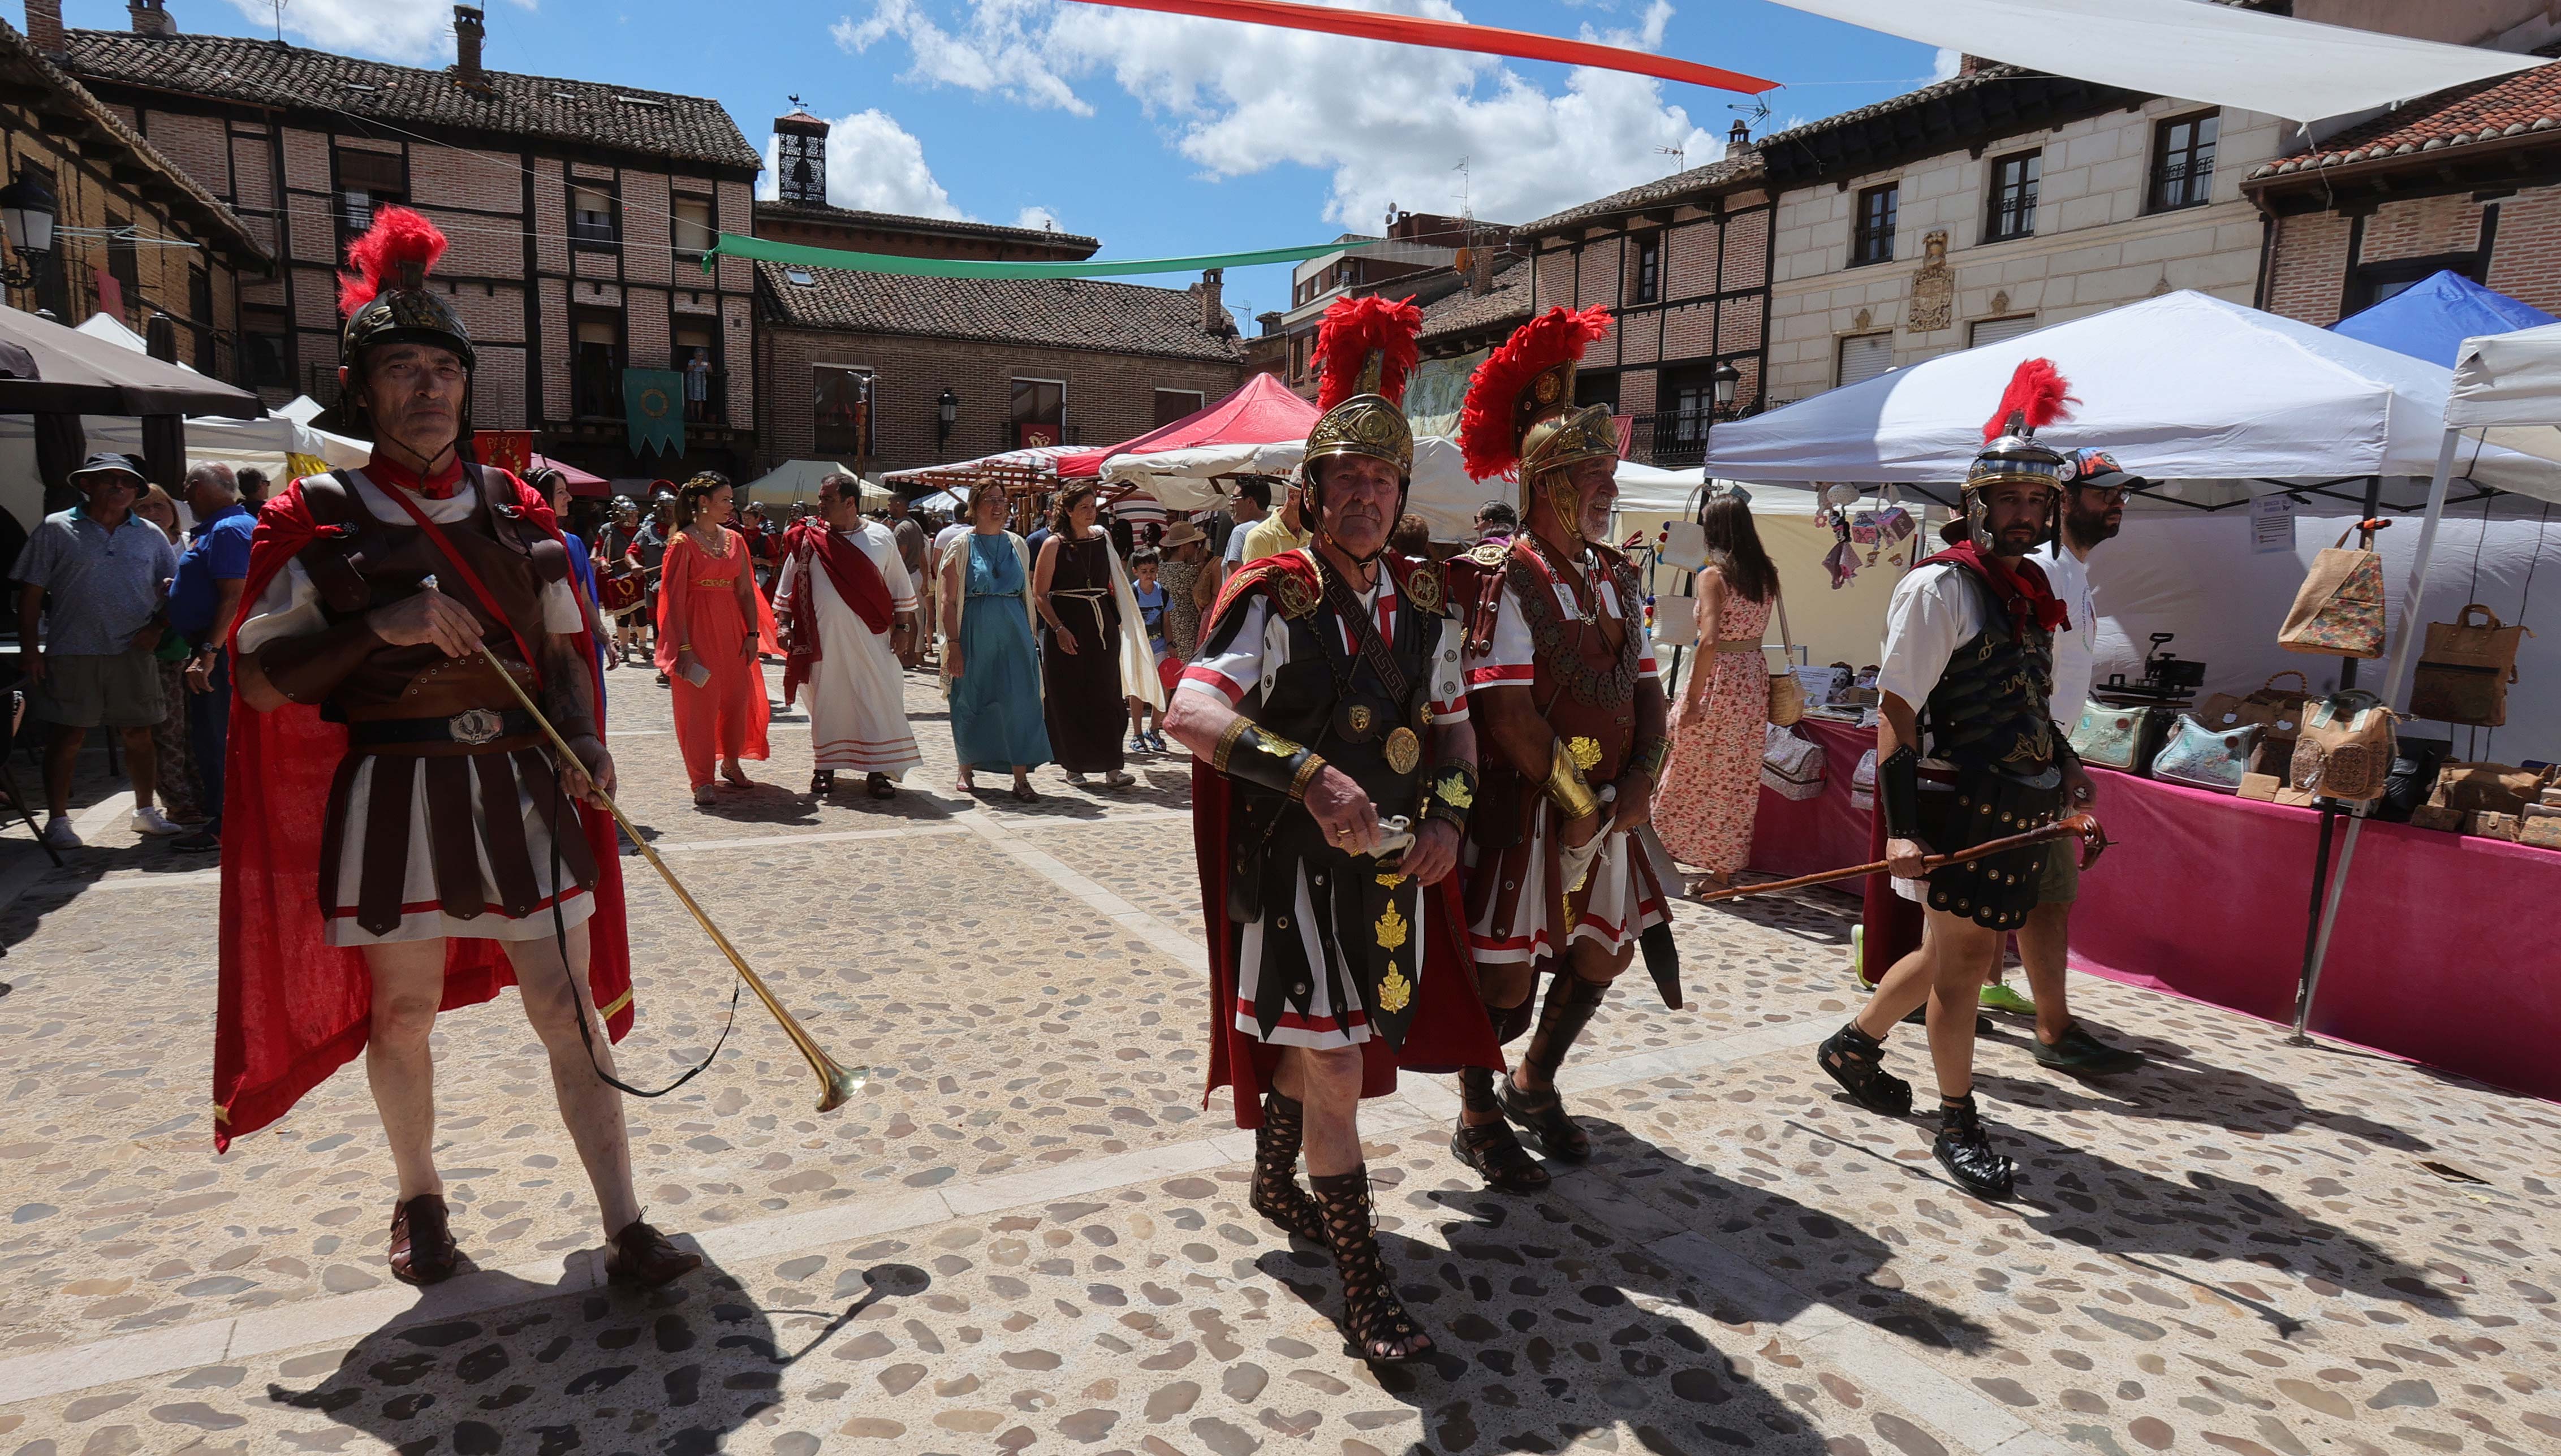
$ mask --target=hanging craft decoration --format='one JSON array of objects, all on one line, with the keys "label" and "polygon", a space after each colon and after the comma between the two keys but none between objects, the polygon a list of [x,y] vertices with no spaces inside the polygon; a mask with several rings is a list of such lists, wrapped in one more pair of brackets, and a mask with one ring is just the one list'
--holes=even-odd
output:
[{"label": "hanging craft decoration", "polygon": [[1294,3],[1284,0],[1081,0],[1088,3],[1326,33],[1436,49],[1454,50],[1603,69],[1752,94],[1775,90],[1779,82],[1727,70],[1630,49],[1460,22]]}]

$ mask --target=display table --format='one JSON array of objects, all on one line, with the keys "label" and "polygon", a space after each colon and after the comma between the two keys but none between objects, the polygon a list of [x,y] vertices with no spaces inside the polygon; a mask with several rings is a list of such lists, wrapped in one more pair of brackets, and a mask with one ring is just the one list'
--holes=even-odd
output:
[{"label": "display table", "polygon": [[[2561,978],[2545,916],[2561,899],[2561,852],[2369,821],[2359,839],[2320,985],[2312,1031],[2543,1097],[2561,1100]],[[2319,814],[2094,768],[2100,818],[2115,845],[2084,880],[2071,933],[2073,967],[2290,1025],[2309,912]],[[1788,877],[1869,860],[1869,812],[1850,806],[1850,776],[1874,732],[1810,720],[1797,729],[1823,745],[1827,760],[1825,793],[1800,802],[1762,792],[1752,868]]]}]

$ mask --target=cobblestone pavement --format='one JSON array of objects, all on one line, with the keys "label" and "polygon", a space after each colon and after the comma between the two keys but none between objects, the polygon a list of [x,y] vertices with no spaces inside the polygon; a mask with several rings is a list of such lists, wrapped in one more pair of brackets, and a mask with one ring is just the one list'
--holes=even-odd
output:
[{"label": "cobblestone pavement", "polygon": [[[276,1126],[213,1156],[207,1109],[216,876],[124,833],[108,801],[70,868],[50,872],[23,836],[0,841],[0,1078],[11,1104],[0,1149],[0,1456],[188,1451],[1297,1452],[1821,1451],[1833,1454],[2561,1452],[2561,1115],[2551,1106],[2347,1050],[2289,1050],[2267,1026],[2158,995],[2077,980],[2084,1012],[2153,1054],[2140,1072],[2079,1083],[2042,1072],[2008,1019],[1982,1046],[1982,1095],[2022,1186],[2007,1208],[1964,1198],[1930,1162],[1926,1126],[1872,1117],[1834,1095],[1810,1050],[1848,1011],[1846,901],[1810,897],[1681,913],[1689,1010],[1666,1013],[1638,975],[1611,1000],[1564,1080],[1597,1154],[1536,1199],[1486,1196],[1447,1154],[1448,1081],[1421,1077],[1364,1111],[1388,1256],[1442,1350],[1428,1365],[1376,1372],[1343,1354],[1329,1263],[1244,1207],[1251,1139],[1200,1097],[1204,1009],[1183,761],[1141,759],[1139,788],[1079,792],[1045,769],[1042,804],[951,794],[948,734],[929,676],[909,680],[929,766],[895,802],[805,796],[805,724],[779,720],[760,788],[690,805],[660,691],[634,670],[609,678],[627,805],[716,917],[835,1055],[876,1075],[848,1107],[814,1116],[812,1076],[751,999],[717,1066],[669,1098],[631,1104],[638,1179],[653,1219],[698,1239],[711,1266],[647,1297],[601,1286],[589,1194],[557,1122],[537,1042],[508,1003],[452,1014],[439,1030],[440,1158],[471,1272],[422,1297],[384,1272],[391,1168],[359,1071],[345,1069]],[[641,1018],[622,1053],[628,1074],[663,1079],[707,1048],[729,999],[726,966],[643,864],[629,860]],[[1917,1035],[1889,1054],[1926,1078]]]}]

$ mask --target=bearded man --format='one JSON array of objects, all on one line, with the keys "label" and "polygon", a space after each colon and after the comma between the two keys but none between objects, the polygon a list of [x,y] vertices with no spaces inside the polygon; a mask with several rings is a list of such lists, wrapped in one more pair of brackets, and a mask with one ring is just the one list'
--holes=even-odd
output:
[{"label": "bearded man", "polygon": [[831,791],[839,768],[863,772],[872,798],[893,798],[898,780],[923,762],[904,705],[904,669],[917,663],[919,598],[894,528],[862,517],[857,481],[832,472],[820,482],[817,516],[794,523],[785,537],[785,556],[774,603],[786,650],[784,703],[806,685],[815,762],[809,793],[822,797]]},{"label": "bearded man", "polygon": [[1528,1048],[1498,1084],[1491,1068],[1465,1068],[1451,1152],[1499,1190],[1533,1192],[1550,1180],[1510,1130],[1514,1122],[1556,1160],[1579,1163],[1590,1157],[1589,1138],[1563,1109],[1554,1074],[1640,944],[1667,1005],[1680,1005],[1661,871],[1647,851],[1652,790],[1668,753],[1667,707],[1642,621],[1643,591],[1633,564],[1607,545],[1617,492],[1618,432],[1607,406],[1574,407],[1574,371],[1586,347],[1611,327],[1607,309],[1554,309],[1520,328],[1474,372],[1461,411],[1459,441],[1472,478],[1518,475],[1521,532],[1466,553],[1452,592],[1472,606],[1465,648],[1470,705],[1487,747],[1486,783],[1467,854],[1468,940],[1483,1004],[1501,1042],[1529,1031],[1537,979],[1551,978]]},{"label": "bearded man", "polygon": [[[473,346],[449,300],[425,281],[445,241],[422,215],[388,206],[348,251],[357,272],[343,276],[342,398],[377,437],[371,464],[299,481],[268,503],[256,533],[240,617],[230,636],[238,690],[231,732],[215,1079],[217,1149],[283,1114],[298,1096],[361,1052],[399,1181],[388,1249],[393,1275],[414,1285],[440,1281],[459,1263],[435,1166],[432,1032],[438,1012],[488,999],[513,983],[546,1050],[559,1108],[598,1199],[613,1277],[662,1285],[701,1263],[640,1218],[619,1096],[595,1022],[618,1039],[632,1018],[615,830],[594,801],[615,782],[596,710],[601,688],[563,539],[546,502],[509,473],[465,463]],[[536,697],[576,756],[556,761],[508,679]]]},{"label": "bearded man", "polygon": [[[1233,1083],[1236,1121],[1258,1132],[1251,1207],[1285,1229],[1330,1248],[1343,1282],[1348,1356],[1379,1363],[1413,1360],[1433,1347],[1398,1299],[1372,1229],[1374,1212],[1356,1122],[1359,1100],[1393,1092],[1398,1065],[1491,1064],[1498,1055],[1468,983],[1454,871],[1478,776],[1457,641],[1441,567],[1385,553],[1410,485],[1413,437],[1398,401],[1416,357],[1417,307],[1362,297],[1336,301],[1319,329],[1324,381],[1304,462],[1314,542],[1241,567],[1222,592],[1164,725],[1195,756],[1194,819],[1212,971],[1210,1088]],[[1311,1179],[1301,1189],[1295,1171],[1302,1153]]]}]

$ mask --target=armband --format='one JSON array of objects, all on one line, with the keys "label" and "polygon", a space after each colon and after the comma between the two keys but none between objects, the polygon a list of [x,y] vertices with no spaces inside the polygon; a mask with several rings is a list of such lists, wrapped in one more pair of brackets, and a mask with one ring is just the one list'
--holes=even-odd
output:
[{"label": "armband", "polygon": [[1662,771],[1670,755],[1672,744],[1669,736],[1658,736],[1640,741],[1635,746],[1629,758],[1630,766],[1643,771],[1651,782],[1659,785],[1662,778]]},{"label": "armband", "polygon": [[1600,810],[1600,801],[1576,763],[1566,738],[1553,739],[1550,771],[1541,789],[1567,820],[1576,820],[1591,816]]},{"label": "armband", "polygon": [[1423,817],[1448,822],[1463,836],[1479,782],[1478,770],[1474,764],[1463,760],[1451,759],[1444,762],[1433,771],[1427,786],[1427,802]]},{"label": "armband", "polygon": [[1284,793],[1293,800],[1302,799],[1307,787],[1327,763],[1310,749],[1261,728],[1249,719],[1239,716],[1222,734],[1214,748],[1211,761],[1213,768],[1239,780]]},{"label": "armband", "polygon": [[274,689],[292,702],[318,706],[377,649],[385,645],[362,616],[339,622],[319,632],[278,639],[262,645],[256,653],[260,670]]},{"label": "armband", "polygon": [[1915,841],[1919,838],[1919,753],[1911,744],[1904,744],[1878,762],[1876,769],[1877,804],[1885,817],[1886,833],[1889,839]]}]

